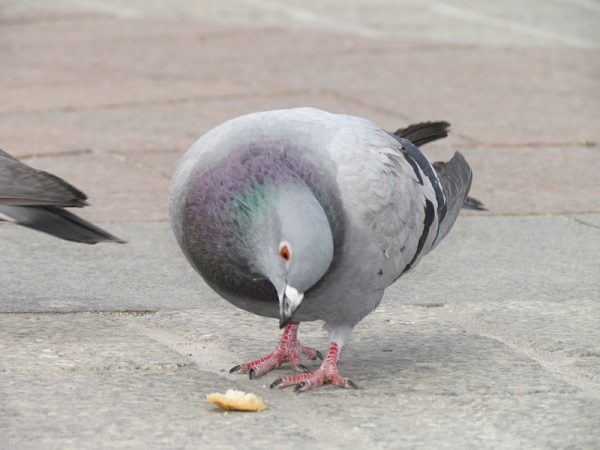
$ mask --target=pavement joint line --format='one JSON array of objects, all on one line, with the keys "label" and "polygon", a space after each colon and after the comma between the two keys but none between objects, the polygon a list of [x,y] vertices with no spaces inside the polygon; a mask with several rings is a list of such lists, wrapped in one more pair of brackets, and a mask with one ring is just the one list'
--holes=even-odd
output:
[{"label": "pavement joint line", "polygon": [[198,102],[255,98],[273,98],[289,96],[294,96],[307,95],[317,92],[310,89],[292,89],[276,92],[255,92],[243,94],[193,96],[161,100],[136,101],[117,103],[111,103],[92,105],[85,107],[70,106],[54,108],[25,110],[16,110],[0,112],[0,117],[5,116],[14,116],[18,114],[24,115],[33,114],[59,112],[74,112],[137,107],[143,106],[180,104]]},{"label": "pavement joint line", "polygon": [[583,8],[592,10],[592,11],[600,13],[600,4],[592,0],[554,0],[555,2],[562,3],[566,5],[571,6],[574,4]]},{"label": "pavement joint line", "polygon": [[76,156],[96,153],[91,149],[81,149],[79,150],[66,150],[58,152],[55,152],[51,154],[35,153],[28,153],[19,155],[18,160],[25,160],[37,158],[56,157],[61,157]]},{"label": "pavement joint line", "polygon": [[228,361],[232,361],[232,365],[239,359],[238,355],[230,351],[221,338],[215,340],[210,337],[203,339],[190,339],[188,335],[158,322],[150,324],[135,317],[118,316],[113,319],[139,334],[169,348],[184,357],[190,359],[198,370],[211,372],[233,382],[240,380],[239,374],[231,374],[225,367]]},{"label": "pavement joint line", "polygon": [[489,143],[484,143],[480,144],[489,147],[497,148],[499,147],[503,148],[507,147],[512,148],[525,148],[532,147],[530,148],[541,147],[582,147],[591,148],[596,146],[595,142],[591,141],[583,140],[585,141],[565,142],[551,142],[535,141],[512,143],[493,142]]},{"label": "pavement joint line", "polygon": [[[49,153],[28,153],[20,154],[18,158],[20,160],[25,160],[41,158],[66,157],[84,155],[93,154],[101,156],[109,155],[111,152],[99,149],[85,148],[84,149],[74,150],[68,150]],[[157,148],[153,149],[147,149],[130,153],[132,155],[162,153],[168,153],[181,154],[182,150],[183,149],[177,148],[164,149]]]},{"label": "pavement joint line", "polygon": [[383,33],[376,31],[369,27],[362,26],[351,22],[337,20],[322,14],[316,14],[308,10],[279,3],[261,0],[240,0],[244,3],[250,5],[259,9],[282,12],[298,23],[306,23],[313,26],[319,26],[331,31],[350,33],[354,33],[366,38],[379,38],[384,36],[388,33]]},{"label": "pavement joint line", "polygon": [[485,143],[466,134],[459,132],[454,132],[452,128],[452,123],[449,132],[453,135],[463,139],[467,141],[466,145],[461,145],[462,148],[474,148],[487,147],[486,143]]},{"label": "pavement joint line", "polygon": [[583,221],[577,218],[572,216],[571,214],[586,214],[584,213],[571,213],[568,215],[566,215],[568,220],[572,221],[580,225],[595,229],[600,230],[600,226],[595,225],[588,222]]},{"label": "pavement joint line", "polygon": [[152,363],[148,364],[140,364],[132,366],[122,366],[113,364],[109,364],[104,366],[100,365],[81,366],[59,367],[30,368],[26,369],[14,368],[6,368],[0,369],[0,374],[17,373],[88,373],[109,372],[113,373],[122,372],[178,372],[188,370],[197,370],[197,365],[194,363]]},{"label": "pavement joint line", "polygon": [[53,315],[57,316],[72,315],[93,315],[116,316],[129,316],[127,317],[146,316],[153,315],[159,312],[159,310],[115,310],[101,311],[96,311],[28,311],[10,312],[0,311],[0,315],[29,315],[34,316]]},{"label": "pavement joint line", "polygon": [[135,9],[118,7],[118,6],[107,5],[105,2],[92,0],[67,0],[67,2],[77,6],[81,8],[88,9],[97,12],[105,13],[125,18],[132,18],[141,17],[141,12]]},{"label": "pavement joint line", "polygon": [[[597,211],[567,211],[559,213],[538,212],[516,213],[518,212],[505,213],[497,214],[490,210],[485,211],[478,211],[472,212],[468,215],[463,215],[459,216],[463,219],[476,218],[491,217],[489,218],[504,217],[510,218],[515,217],[538,217],[542,216],[551,217],[559,217],[569,219],[571,214],[597,214]],[[584,223],[586,225],[590,224]]]},{"label": "pavement joint line", "polygon": [[31,15],[17,15],[10,17],[0,17],[0,25],[5,26],[20,26],[24,24],[34,24],[46,22],[55,22],[63,20],[95,19],[102,20],[100,19],[114,18],[114,16],[107,14],[102,14],[98,12],[77,12],[51,13],[44,11],[39,14]]},{"label": "pavement joint line", "polygon": [[173,174],[166,173],[163,171],[147,165],[128,156],[122,153],[118,152],[108,152],[107,154],[118,161],[135,167],[145,172],[156,174],[168,180],[171,180]]},{"label": "pavement joint line", "polygon": [[369,108],[375,112],[379,112],[394,117],[398,117],[405,121],[410,122],[410,118],[406,115],[388,108],[383,107],[374,105],[372,103],[361,100],[349,95],[341,93],[334,89],[327,88],[323,88],[316,91],[315,93],[319,93],[329,95],[336,98],[352,103],[358,106]]}]

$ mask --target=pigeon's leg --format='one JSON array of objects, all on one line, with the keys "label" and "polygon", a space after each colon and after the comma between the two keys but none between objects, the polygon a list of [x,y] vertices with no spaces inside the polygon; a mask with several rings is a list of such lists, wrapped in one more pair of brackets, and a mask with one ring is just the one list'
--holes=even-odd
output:
[{"label": "pigeon's leg", "polygon": [[326,358],[319,369],[311,373],[305,373],[300,375],[290,376],[274,381],[269,388],[282,388],[295,385],[294,392],[300,392],[315,388],[326,383],[330,383],[336,386],[347,388],[351,388],[358,389],[358,386],[352,381],[339,375],[337,367],[337,363],[339,358],[340,347],[336,342],[332,342],[330,346],[329,351]]},{"label": "pigeon's leg", "polygon": [[297,371],[307,373],[308,369],[300,363],[299,355],[303,354],[312,360],[324,358],[319,351],[304,346],[297,340],[298,322],[290,322],[285,328],[281,339],[278,345],[274,351],[265,357],[233,367],[229,372],[249,373],[250,379],[263,375],[275,368],[279,367],[286,362],[291,362],[292,368]]}]

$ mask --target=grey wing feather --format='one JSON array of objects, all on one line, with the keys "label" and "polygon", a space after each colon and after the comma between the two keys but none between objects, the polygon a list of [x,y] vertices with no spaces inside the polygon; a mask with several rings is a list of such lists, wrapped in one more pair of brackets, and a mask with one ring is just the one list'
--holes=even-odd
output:
[{"label": "grey wing feather", "polygon": [[101,242],[109,242],[124,243],[124,241],[112,235],[98,227],[86,221],[58,206],[16,206],[0,205],[0,219],[8,220],[16,224],[49,234],[62,239],[80,243],[93,244]]},{"label": "grey wing feather", "polygon": [[437,237],[431,249],[433,249],[449,232],[457,218],[460,211],[464,204],[471,186],[473,176],[472,171],[461,153],[456,152],[451,160],[447,162],[436,162],[432,164],[440,180],[446,198],[447,206],[447,212],[444,218],[440,223]]},{"label": "grey wing feather", "polygon": [[87,197],[80,191],[60,178],[46,172],[34,169],[19,161],[0,149],[0,205],[55,205],[75,207],[85,207]]}]

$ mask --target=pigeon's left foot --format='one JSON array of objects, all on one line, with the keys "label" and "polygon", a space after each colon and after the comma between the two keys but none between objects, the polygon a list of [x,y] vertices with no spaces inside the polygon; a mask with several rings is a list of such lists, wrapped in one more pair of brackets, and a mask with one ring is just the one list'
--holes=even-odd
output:
[{"label": "pigeon's left foot", "polygon": [[261,376],[275,368],[279,367],[286,362],[291,362],[292,369],[299,372],[308,373],[308,369],[300,363],[299,355],[303,354],[312,360],[324,358],[319,351],[304,346],[297,340],[298,322],[290,322],[285,328],[280,342],[275,350],[265,357],[233,367],[229,372],[248,373],[250,379]]},{"label": "pigeon's left foot", "polygon": [[319,369],[314,372],[294,376],[290,376],[274,381],[270,386],[271,389],[276,388],[282,388],[295,385],[294,392],[301,392],[318,387],[326,383],[330,383],[336,386],[347,388],[351,388],[358,389],[358,387],[354,382],[347,378],[341,377],[338,372],[337,365],[340,349],[337,343],[332,342],[330,346],[328,354],[326,358]]}]

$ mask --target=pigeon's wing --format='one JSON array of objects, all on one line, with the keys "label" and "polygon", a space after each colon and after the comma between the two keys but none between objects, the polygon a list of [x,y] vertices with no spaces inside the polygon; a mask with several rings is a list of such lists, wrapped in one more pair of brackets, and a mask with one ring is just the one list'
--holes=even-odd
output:
[{"label": "pigeon's wing", "polygon": [[0,220],[7,220],[16,224],[47,233],[56,237],[66,240],[82,243],[93,244],[101,242],[110,242],[123,243],[126,242],[112,235],[98,227],[86,221],[58,206],[16,206],[0,205]]},{"label": "pigeon's wing", "polygon": [[393,134],[398,137],[403,138],[408,140],[418,147],[433,141],[447,137],[450,124],[444,121],[440,121],[438,122],[424,122],[410,125],[405,128],[401,128],[397,130]]},{"label": "pigeon's wing", "polygon": [[432,249],[448,234],[465,202],[472,183],[473,174],[468,164],[460,152],[456,152],[451,160],[447,162],[434,162],[433,166],[440,180],[446,199],[447,211],[443,219],[439,225],[438,235],[432,247]]},{"label": "pigeon's wing", "polygon": [[85,206],[87,197],[82,192],[63,180],[47,172],[36,170],[17,160],[0,149],[0,205],[54,205],[78,207]]},{"label": "pigeon's wing", "polygon": [[347,124],[330,146],[330,151],[338,163],[338,178],[346,211],[361,228],[370,230],[376,245],[378,269],[377,287],[382,288],[389,286],[402,274],[418,263],[434,240],[437,228],[437,202],[431,181],[414,162],[396,138],[370,122],[347,118],[356,122]]}]

